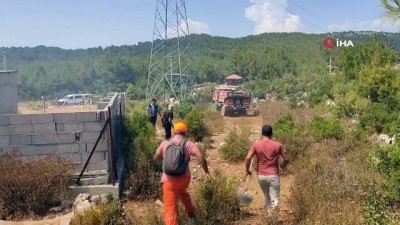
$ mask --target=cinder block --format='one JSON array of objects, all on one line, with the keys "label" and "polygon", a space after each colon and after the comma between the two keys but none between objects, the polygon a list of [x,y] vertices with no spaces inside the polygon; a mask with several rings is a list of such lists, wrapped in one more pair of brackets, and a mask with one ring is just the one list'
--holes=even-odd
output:
[{"label": "cinder block", "polygon": [[108,104],[108,102],[98,102],[97,105],[97,109],[100,110],[105,110],[107,108]]},{"label": "cinder block", "polygon": [[[101,141],[101,139],[96,147],[96,150],[94,151],[108,151],[109,147],[108,147],[109,145],[107,141]],[[86,143],[87,151],[90,152],[93,148],[95,144],[95,142],[93,143]]]},{"label": "cinder block", "polygon": [[81,148],[84,148],[85,146],[78,143],[71,143],[73,144],[68,144],[60,145],[56,148],[59,149],[56,151],[60,154],[69,153],[72,153],[81,152]]},{"label": "cinder block", "polygon": [[53,123],[54,121],[54,115],[52,114],[32,114],[31,116],[32,124],[38,124],[49,123]]},{"label": "cinder block", "polygon": [[55,123],[56,131],[57,132],[65,132],[64,123]]},{"label": "cinder block", "polygon": [[76,118],[75,113],[55,113],[54,116],[54,122],[59,123],[71,122],[75,122],[76,120]]},{"label": "cinder block", "polygon": [[[90,161],[85,171],[87,172],[88,171],[105,170],[108,170],[108,161]],[[79,163],[74,165],[74,168],[75,172],[80,172],[83,168],[86,161],[85,162]]]},{"label": "cinder block", "polygon": [[0,125],[0,135],[10,135],[11,133],[11,129],[10,125]]},{"label": "cinder block", "polygon": [[20,124],[18,125],[10,125],[11,129],[11,134],[19,134],[32,135],[33,133],[33,125],[31,124]]},{"label": "cinder block", "polygon": [[99,110],[97,111],[98,113],[98,121],[105,121],[108,115],[108,114],[106,110]]},{"label": "cinder block", "polygon": [[44,123],[40,124],[33,124],[33,132],[35,135],[44,134],[54,134],[56,131],[55,123]]},{"label": "cinder block", "polygon": [[64,132],[78,132],[78,131],[80,132],[85,131],[85,124],[82,122],[75,122],[73,123],[64,123]]},{"label": "cinder block", "polygon": [[74,163],[80,163],[82,162],[82,158],[81,153],[73,152],[75,153],[69,153],[59,154],[57,155],[65,159],[72,161]]},{"label": "cinder block", "polygon": [[102,130],[102,129],[104,125],[104,122],[86,122],[84,123],[85,127],[85,131],[90,132],[94,132],[92,131],[99,132]]},{"label": "cinder block", "polygon": [[44,155],[57,154],[58,148],[58,146],[53,144],[48,144],[50,145],[45,144],[47,145],[36,145],[33,150],[33,154],[36,155]]},{"label": "cinder block", "polygon": [[100,134],[100,132],[83,132],[81,136],[81,140],[79,141],[84,142],[96,142],[97,139]]},{"label": "cinder block", "polygon": [[32,144],[39,145],[48,144],[52,144],[56,143],[54,138],[54,134],[38,134],[40,135],[36,135],[32,136]]},{"label": "cinder block", "polygon": [[[92,156],[90,162],[95,161],[103,161],[107,160],[108,156],[108,153],[105,151],[95,151]],[[82,162],[87,162],[85,161],[89,158],[90,152],[85,152],[83,153],[82,154]]]},{"label": "cinder block", "polygon": [[54,143],[60,144],[69,143],[75,143],[76,141],[76,137],[75,133],[58,133],[53,135],[54,137]]},{"label": "cinder block", "polygon": [[18,114],[10,114],[9,116],[9,120],[10,124],[14,125],[17,124],[29,124],[33,123],[31,121],[31,115],[29,114],[24,115]]},{"label": "cinder block", "polygon": [[10,138],[10,146],[23,145],[31,145],[32,143],[32,135],[11,135]]},{"label": "cinder block", "polygon": [[75,113],[76,115],[76,121],[81,122],[93,122],[97,121],[97,112],[79,112]]},{"label": "cinder block", "polygon": [[0,113],[0,125],[6,125],[10,124],[9,117],[10,116],[6,114],[2,114],[2,116]]}]

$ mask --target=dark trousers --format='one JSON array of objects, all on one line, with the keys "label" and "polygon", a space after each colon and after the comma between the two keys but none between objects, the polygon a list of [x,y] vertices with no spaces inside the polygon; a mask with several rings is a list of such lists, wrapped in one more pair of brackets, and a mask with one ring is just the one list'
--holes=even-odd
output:
[{"label": "dark trousers", "polygon": [[172,134],[171,135],[171,131],[172,127],[171,124],[167,123],[169,124],[165,124],[163,125],[165,130],[165,139],[170,139]]},{"label": "dark trousers", "polygon": [[157,116],[150,116],[150,121],[154,127],[155,125],[156,127]]}]

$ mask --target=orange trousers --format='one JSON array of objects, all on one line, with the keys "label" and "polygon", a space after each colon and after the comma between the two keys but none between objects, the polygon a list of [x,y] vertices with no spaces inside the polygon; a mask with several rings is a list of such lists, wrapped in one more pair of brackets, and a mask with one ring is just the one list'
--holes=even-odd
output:
[{"label": "orange trousers", "polygon": [[163,187],[164,209],[164,221],[165,225],[178,225],[177,208],[178,210],[177,204],[179,199],[184,204],[186,213],[190,214],[195,212],[195,208],[192,204],[190,196],[187,191],[191,178],[190,176],[185,176],[180,178],[168,181],[163,183]]}]

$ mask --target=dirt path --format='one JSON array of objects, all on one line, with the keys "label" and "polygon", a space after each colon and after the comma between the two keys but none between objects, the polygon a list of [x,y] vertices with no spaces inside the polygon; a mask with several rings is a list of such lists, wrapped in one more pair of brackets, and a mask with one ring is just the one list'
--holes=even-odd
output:
[{"label": "dirt path", "polygon": [[[244,171],[244,163],[231,163],[222,159],[219,153],[219,149],[224,143],[227,132],[225,132],[212,136],[212,148],[207,151],[207,157],[210,169],[213,170],[218,169],[224,171],[230,171],[230,175],[243,177]],[[249,218],[239,222],[240,225],[249,224],[253,225],[258,224],[266,224],[262,219],[264,210],[264,200],[263,195],[258,183],[256,176],[254,174],[250,177],[248,189],[253,196],[253,202],[248,207],[250,214]],[[279,224],[288,224],[288,214],[290,211],[288,201],[290,194],[290,188],[293,180],[293,176],[281,176],[281,194],[279,220]],[[239,126],[241,124],[245,124],[250,126],[253,133],[252,139],[256,140],[260,138],[259,132],[260,133],[262,122],[260,117],[238,117],[234,118],[228,117],[224,117],[227,129]]]},{"label": "dirt path", "polygon": [[[229,175],[232,176],[243,177],[244,173],[244,163],[232,163],[227,161],[222,158],[219,152],[220,147],[224,144],[224,141],[229,132],[229,130],[242,124],[248,125],[251,129],[252,133],[252,140],[258,140],[260,137],[260,132],[262,124],[262,118],[258,116],[256,117],[224,117],[225,123],[225,131],[221,133],[216,134],[211,137],[211,148],[208,149],[206,155],[211,173],[216,170],[225,171],[229,171]],[[247,208],[250,215],[246,218],[236,223],[238,225],[262,225],[266,224],[265,219],[264,199],[255,174],[250,177],[248,189],[251,193],[253,197],[253,201]],[[288,217],[290,210],[288,202],[288,199],[290,195],[290,188],[293,181],[293,176],[286,175],[281,177],[281,194],[278,221],[269,224],[289,224],[289,217]],[[195,159],[190,162],[190,167],[192,171],[192,178],[191,187],[195,186],[199,177],[204,175]],[[134,208],[139,208],[148,204],[153,204],[155,203],[143,202],[131,202]],[[157,127],[157,134],[161,139],[164,134],[163,128]]]}]

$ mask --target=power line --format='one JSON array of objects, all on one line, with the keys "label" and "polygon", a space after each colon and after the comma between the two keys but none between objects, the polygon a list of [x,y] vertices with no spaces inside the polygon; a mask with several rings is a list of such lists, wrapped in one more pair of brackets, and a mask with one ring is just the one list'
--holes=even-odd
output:
[{"label": "power line", "polygon": [[[301,19],[313,26],[321,30],[322,31],[326,29],[324,28],[323,28],[316,24],[312,22],[305,18],[303,18]],[[273,2],[286,10],[294,14],[295,14],[297,13],[293,11],[287,7],[283,5],[275,0],[270,0]]]},{"label": "power line", "polygon": [[305,12],[317,19],[321,22],[328,26],[331,24],[327,22],[325,20],[311,12],[312,11],[307,10],[299,5],[293,1],[292,0],[288,0],[291,4]]},{"label": "power line", "polygon": [[[270,11],[274,13],[276,13],[276,11],[274,11],[264,5],[259,3],[260,2],[255,2],[255,4],[262,8],[262,9]],[[299,23],[295,22],[291,20],[288,21],[290,22],[307,30],[311,31],[310,29]],[[288,15],[284,15],[281,13],[277,13],[281,16],[283,17],[281,18],[286,18],[287,16]]]}]

